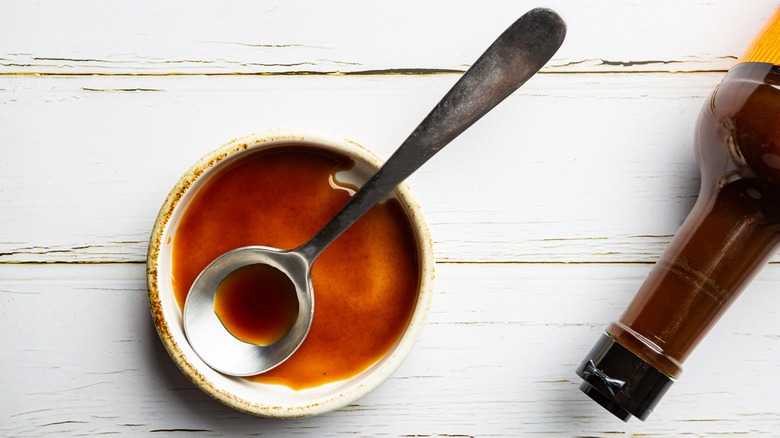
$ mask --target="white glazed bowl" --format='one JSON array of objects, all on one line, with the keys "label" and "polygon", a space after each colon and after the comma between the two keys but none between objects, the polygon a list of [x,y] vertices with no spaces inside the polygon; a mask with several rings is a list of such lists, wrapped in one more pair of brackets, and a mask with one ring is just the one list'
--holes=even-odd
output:
[{"label": "white glazed bowl", "polygon": [[420,333],[429,309],[432,294],[433,264],[432,241],[419,207],[405,184],[401,184],[394,193],[404,207],[415,232],[421,275],[417,300],[407,327],[399,340],[383,357],[364,371],[349,379],[309,389],[295,390],[282,386],[251,382],[243,378],[226,376],[211,369],[193,351],[184,334],[181,312],[174,296],[171,278],[172,267],[171,242],[183,213],[195,194],[217,170],[251,152],[280,145],[299,144],[334,150],[350,157],[370,174],[382,164],[381,159],[356,143],[338,137],[305,131],[273,130],[256,133],[235,139],[206,155],[181,177],[166,199],[157,218],[150,241],[147,263],[148,298],[155,325],[164,345],[183,373],[201,389],[221,402],[238,410],[265,417],[299,417],[317,415],[343,407],[366,395],[389,377],[408,355]]}]

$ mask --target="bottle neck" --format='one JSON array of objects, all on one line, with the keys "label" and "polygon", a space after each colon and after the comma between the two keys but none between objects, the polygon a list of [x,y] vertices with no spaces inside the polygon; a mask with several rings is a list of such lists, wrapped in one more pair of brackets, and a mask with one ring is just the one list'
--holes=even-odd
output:
[{"label": "bottle neck", "polygon": [[757,272],[771,256],[780,242],[780,225],[768,219],[749,196],[755,189],[750,180],[740,180],[715,192],[708,198],[701,198],[661,258],[655,266],[620,319],[607,330],[625,346],[671,377],[677,377],[682,371],[681,365]]},{"label": "bottle neck", "polygon": [[617,341],[671,377],[681,374],[681,365],[714,324],[780,244],[780,86],[780,68],[771,64],[750,62],[735,66],[704,106],[698,125],[696,140],[702,183],[698,199],[693,209],[623,315],[607,330]]}]

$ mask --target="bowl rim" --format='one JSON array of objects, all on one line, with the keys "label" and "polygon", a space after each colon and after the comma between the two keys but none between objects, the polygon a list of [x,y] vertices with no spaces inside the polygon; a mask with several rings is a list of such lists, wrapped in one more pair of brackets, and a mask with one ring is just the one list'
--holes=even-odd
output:
[{"label": "bowl rim", "polygon": [[[236,138],[207,153],[183,174],[170,191],[159,211],[150,237],[146,265],[148,299],[153,321],[161,341],[173,360],[187,378],[203,391],[224,404],[240,411],[264,417],[291,418],[318,415],[341,408],[363,397],[384,382],[401,364],[411,351],[421,332],[428,315],[433,292],[434,262],[432,239],[421,209],[406,183],[401,184],[394,190],[406,211],[415,233],[418,249],[418,258],[421,270],[417,301],[406,329],[393,348],[376,363],[364,371],[346,381],[356,380],[346,390],[337,392],[316,402],[290,406],[281,406],[249,400],[228,390],[207,376],[215,372],[196,356],[183,351],[190,348],[183,333],[175,329],[168,319],[175,317],[166,311],[162,303],[163,286],[159,284],[160,257],[169,225],[182,201],[201,178],[218,168],[220,163],[243,152],[281,144],[298,143],[323,147],[340,152],[375,168],[379,168],[384,161],[371,151],[355,142],[335,135],[304,129],[282,129],[259,131]],[[265,384],[251,383],[261,387]]]}]

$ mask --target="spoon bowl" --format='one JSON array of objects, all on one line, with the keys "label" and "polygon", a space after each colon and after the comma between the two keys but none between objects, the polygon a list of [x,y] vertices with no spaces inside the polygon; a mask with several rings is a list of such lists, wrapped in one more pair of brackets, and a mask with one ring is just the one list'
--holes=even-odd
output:
[{"label": "spoon bowl", "polygon": [[[298,252],[262,246],[249,246],[229,251],[216,259],[203,270],[196,280],[197,292],[190,291],[184,307],[184,328],[190,343],[195,351],[203,358],[208,358],[208,364],[216,370],[225,374],[237,376],[250,376],[269,370],[281,363],[294,353],[303,341],[310,329],[313,317],[313,291],[310,262]],[[277,269],[287,276],[293,284],[298,302],[298,313],[292,326],[280,340],[269,345],[255,345],[238,339],[226,329],[214,310],[214,301],[218,287],[228,275],[242,267],[254,264],[264,264]]]}]

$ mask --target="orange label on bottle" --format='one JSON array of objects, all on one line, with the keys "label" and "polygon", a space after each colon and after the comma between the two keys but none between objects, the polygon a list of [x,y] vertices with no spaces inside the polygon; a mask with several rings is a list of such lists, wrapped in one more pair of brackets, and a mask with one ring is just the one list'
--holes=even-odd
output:
[{"label": "orange label on bottle", "polygon": [[780,8],[778,8],[772,17],[767,23],[743,55],[738,62],[760,62],[780,65]]}]

